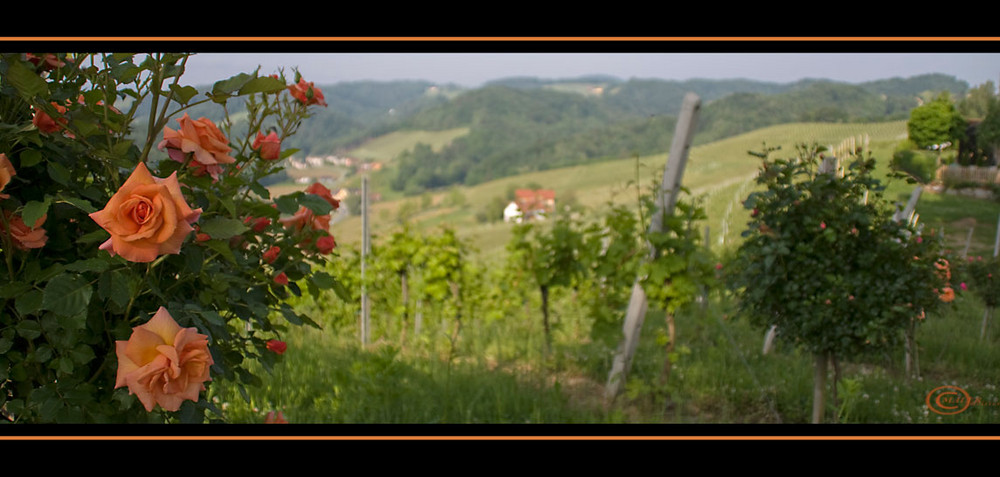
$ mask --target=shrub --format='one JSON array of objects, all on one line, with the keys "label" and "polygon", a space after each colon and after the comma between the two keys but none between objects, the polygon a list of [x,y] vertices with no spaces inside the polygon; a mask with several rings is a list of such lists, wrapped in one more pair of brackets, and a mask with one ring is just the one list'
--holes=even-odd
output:
[{"label": "shrub", "polygon": [[[282,71],[270,76],[243,73],[218,82],[198,100],[199,91],[180,82],[188,54],[7,54],[0,55],[0,155],[6,159],[0,198],[0,271],[5,277],[0,296],[0,418],[15,422],[198,422],[223,416],[200,392],[214,380],[232,380],[240,387],[261,382],[246,366],[255,360],[268,369],[279,358],[267,346],[287,325],[314,324],[282,301],[301,292],[299,282],[315,293],[337,281],[312,267],[326,263],[332,240],[326,229],[330,212],[339,205],[323,187],[272,199],[261,181],[282,171],[281,160],[296,151],[280,149],[280,141],[293,135],[313,104],[321,105],[322,93],[295,73],[295,98]],[[215,103],[225,111],[228,99],[245,97],[248,113],[238,132],[229,118],[217,124],[205,118],[191,119],[185,111],[199,103]],[[151,104],[144,139],[131,138],[141,103]]]}]

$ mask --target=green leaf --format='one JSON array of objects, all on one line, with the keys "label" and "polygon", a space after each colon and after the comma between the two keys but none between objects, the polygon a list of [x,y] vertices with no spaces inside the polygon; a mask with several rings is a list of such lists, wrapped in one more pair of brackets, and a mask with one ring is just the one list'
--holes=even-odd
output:
[{"label": "green leaf", "polygon": [[237,264],[235,257],[229,246],[228,241],[216,240],[210,240],[202,243],[206,246],[217,252],[233,264]]},{"label": "green leaf", "polygon": [[279,211],[284,214],[293,214],[297,212],[299,206],[298,197],[303,193],[298,192],[275,198],[274,201]]},{"label": "green leaf", "polygon": [[201,232],[206,233],[214,239],[221,240],[227,240],[232,237],[243,233],[250,229],[242,221],[235,219],[222,217],[215,217],[200,224]]},{"label": "green leaf", "polygon": [[71,176],[71,172],[64,165],[50,161],[47,164],[48,176],[58,183],[64,185],[69,185]]},{"label": "green leaf", "polygon": [[212,88],[211,95],[216,102],[224,102],[232,93],[237,91],[249,82],[252,78],[249,74],[241,73],[228,79],[219,81],[214,84]]},{"label": "green leaf", "polygon": [[258,77],[251,80],[239,88],[238,95],[245,95],[257,93],[273,93],[283,91],[286,87],[284,81],[267,76],[263,77]]},{"label": "green leaf", "polygon": [[0,334],[0,355],[6,354],[11,348],[13,344],[14,330],[8,329],[1,333]]},{"label": "green leaf", "polygon": [[94,231],[86,234],[77,239],[76,243],[85,244],[92,243],[100,241],[105,241],[111,236],[108,232],[103,229],[98,229]]},{"label": "green leaf", "polygon": [[12,282],[0,286],[0,298],[7,299],[16,297],[31,289],[29,284],[22,282]]},{"label": "green leaf", "polygon": [[6,79],[20,92],[23,97],[29,100],[39,96],[48,97],[48,91],[46,82],[33,71],[20,62],[11,62],[7,71]]},{"label": "green leaf", "polygon": [[143,69],[130,62],[128,63],[122,63],[111,68],[111,76],[120,83],[129,83],[133,82]]},{"label": "green leaf", "polygon": [[42,292],[38,290],[31,290],[19,296],[15,299],[15,308],[21,316],[33,314],[41,309],[43,298]]},{"label": "green leaf", "polygon": [[26,167],[30,167],[41,162],[43,158],[39,150],[32,149],[25,150],[19,155],[20,159],[20,167],[24,168]]},{"label": "green leaf", "polygon": [[105,271],[110,266],[109,262],[101,258],[88,258],[90,259],[79,260],[66,265],[64,269],[74,272],[87,272],[85,271],[101,272]]},{"label": "green leaf", "polygon": [[23,208],[21,216],[25,224],[29,225],[34,224],[46,214],[51,204],[51,199],[47,197],[43,202],[35,201],[29,201]]},{"label": "green leaf", "polygon": [[288,321],[294,325],[302,325],[303,323],[302,319],[290,308],[284,306],[280,309],[282,314],[286,319]]},{"label": "green leaf", "polygon": [[174,93],[174,100],[182,104],[187,104],[189,100],[198,93],[197,89],[191,86],[183,86],[172,84],[170,86],[171,91]]},{"label": "green leaf", "polygon": [[17,334],[26,339],[32,340],[41,336],[41,326],[37,321],[29,320],[24,320],[17,324],[15,327]]},{"label": "green leaf", "polygon": [[75,197],[63,197],[61,196],[57,198],[57,202],[65,202],[70,204],[76,207],[84,212],[88,214],[95,212],[98,210],[88,201],[84,199]]},{"label": "green leaf", "polygon": [[332,209],[331,204],[321,197],[314,194],[303,194],[298,200],[299,204],[309,209],[318,215],[325,215],[331,213]]},{"label": "green leaf", "polygon": [[61,315],[71,316],[84,313],[91,299],[93,289],[89,282],[76,275],[63,274],[55,277],[49,281],[44,290],[43,307]]}]

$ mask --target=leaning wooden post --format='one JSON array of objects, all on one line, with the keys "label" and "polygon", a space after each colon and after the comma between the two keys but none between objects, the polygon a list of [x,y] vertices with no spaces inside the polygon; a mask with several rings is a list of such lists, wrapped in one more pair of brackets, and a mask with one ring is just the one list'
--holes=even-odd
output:
[{"label": "leaning wooden post", "polygon": [[[919,373],[917,362],[917,348],[915,340],[915,326],[916,318],[911,316],[911,320],[905,332],[904,353],[904,359],[905,371],[907,379]],[[905,220],[910,220],[914,215],[915,209],[922,191],[922,186],[917,186],[912,193],[905,208],[896,212],[893,217],[894,221],[899,222]]]},{"label": "leaning wooden post", "polygon": [[[656,208],[649,227],[649,233],[662,232],[664,215],[672,214],[680,191],[680,186],[700,108],[700,99],[695,93],[688,93],[683,100],[667,162],[664,171],[661,189],[656,202]],[[634,283],[623,326],[623,338],[614,357],[605,392],[605,398],[610,401],[614,399],[620,391],[631,363],[638,341],[640,332],[648,306],[646,296],[638,276]],[[656,250],[646,242],[649,249],[647,260],[656,256]]]},{"label": "leaning wooden post", "polygon": [[[984,315],[981,327],[981,340],[985,339],[986,334],[990,320],[993,314],[993,307],[987,307],[984,311]],[[1000,253],[1000,217],[998,217],[998,222],[995,240],[993,257],[996,258]]]}]

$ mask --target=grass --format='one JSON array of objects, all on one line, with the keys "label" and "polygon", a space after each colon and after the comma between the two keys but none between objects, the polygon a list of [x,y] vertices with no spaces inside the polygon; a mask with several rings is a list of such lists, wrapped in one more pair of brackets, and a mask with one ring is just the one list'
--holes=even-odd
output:
[{"label": "grass", "polygon": [[402,153],[411,149],[418,143],[428,144],[433,151],[438,151],[449,144],[455,139],[469,133],[469,127],[437,131],[397,131],[375,138],[348,152],[348,156],[364,160],[372,160],[384,162],[391,162]]}]

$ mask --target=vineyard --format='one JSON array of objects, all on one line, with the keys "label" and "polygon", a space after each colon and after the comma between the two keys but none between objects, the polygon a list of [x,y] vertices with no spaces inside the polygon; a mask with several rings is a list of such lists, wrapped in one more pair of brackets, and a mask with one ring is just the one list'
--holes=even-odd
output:
[{"label": "vineyard", "polygon": [[[296,151],[283,146],[327,99],[299,71],[234,75],[201,94],[180,81],[188,54],[125,55],[4,54],[0,63],[0,258],[0,423],[1000,423],[1000,332],[993,318],[1000,270],[997,201],[923,190],[888,166],[893,150],[907,135],[907,123],[796,123],[771,127],[692,147],[698,96],[685,97],[669,152],[539,171],[407,198],[397,192],[347,218],[341,202],[324,184],[267,187]],[[543,219],[513,223],[477,218],[477,208],[530,183],[555,190],[558,207]],[[461,128],[443,131],[396,133],[365,143],[369,157],[390,160],[408,149],[440,147],[468,132]],[[198,104],[222,109],[221,122],[188,116]],[[130,127],[144,114],[146,137],[136,140]],[[238,98],[248,106],[235,120],[227,108]]]},{"label": "vineyard", "polygon": [[[797,125],[776,127],[692,149],[684,184],[697,184],[682,198],[674,241],[684,236],[689,248],[670,255],[684,257],[687,272],[676,278],[674,290],[661,293],[661,306],[651,306],[626,385],[613,403],[605,400],[605,386],[621,333],[630,288],[639,271],[655,173],[665,162],[665,156],[633,159],[569,170],[532,174],[530,181],[545,183],[589,177],[588,202],[551,221],[524,225],[477,225],[454,218],[452,227],[421,218],[386,226],[373,245],[367,285],[372,301],[373,341],[362,348],[358,338],[361,309],[356,292],[346,301],[329,292],[324,299],[303,298],[294,305],[304,314],[323,317],[323,330],[297,329],[288,337],[291,348],[303,347],[300,359],[288,354],[277,375],[246,403],[231,389],[218,395],[237,419],[252,422],[270,408],[297,422],[482,422],[613,423],[658,422],[717,423],[737,422],[778,423],[810,422],[811,360],[792,344],[777,342],[767,354],[762,352],[766,328],[754,327],[739,314],[739,295],[724,285],[753,212],[743,204],[751,192],[763,190],[755,180],[761,162],[745,152],[764,143],[788,146],[802,138],[818,138],[835,148],[843,143],[865,143],[873,156],[888,155],[905,130],[905,122],[850,125]],[[996,422],[1000,415],[986,405],[957,415],[940,415],[926,406],[927,393],[943,384],[979,390],[982,402],[996,400],[994,335],[980,339],[984,301],[968,291],[949,304],[926,313],[916,336],[922,367],[908,376],[903,346],[837,363],[838,386],[824,413],[827,421],[876,423],[933,422]],[[970,241],[969,256],[992,254],[991,224],[997,223],[995,202],[926,194],[917,210],[926,228],[948,226],[946,242],[964,242],[969,236],[956,218],[983,222],[984,239]],[[349,290],[360,290],[360,249],[344,239],[338,264],[328,272],[343,279]],[[888,183],[885,197],[904,205],[914,187],[901,179],[890,180],[886,163],[875,159],[873,174]],[[713,171],[739,171],[744,177],[713,182]],[[478,233],[505,236],[500,247],[476,239]],[[501,191],[505,183],[477,186]],[[470,188],[468,196],[490,195]]]}]

